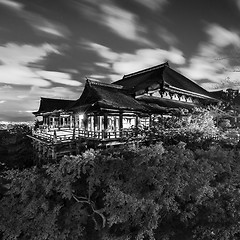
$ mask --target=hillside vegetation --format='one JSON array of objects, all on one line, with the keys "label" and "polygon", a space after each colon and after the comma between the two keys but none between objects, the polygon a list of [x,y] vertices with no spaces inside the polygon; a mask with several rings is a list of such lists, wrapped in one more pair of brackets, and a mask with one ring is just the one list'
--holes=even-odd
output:
[{"label": "hillside vegetation", "polygon": [[[169,121],[162,124],[158,124],[150,129],[137,129],[143,131],[146,145],[130,147],[126,146],[112,149],[98,150],[90,149],[77,156],[66,156],[57,163],[51,163],[41,166],[35,166],[22,169],[13,169],[3,172],[1,176],[5,183],[0,196],[0,230],[3,239],[69,240],[74,239],[85,240],[154,240],[188,240],[192,239],[213,240],[236,240],[240,238],[240,154],[237,143],[232,140],[227,142],[221,129],[214,127],[214,118],[207,111],[201,114],[187,118],[183,121]],[[163,126],[168,134],[162,136]],[[155,141],[157,135],[160,141]]]}]

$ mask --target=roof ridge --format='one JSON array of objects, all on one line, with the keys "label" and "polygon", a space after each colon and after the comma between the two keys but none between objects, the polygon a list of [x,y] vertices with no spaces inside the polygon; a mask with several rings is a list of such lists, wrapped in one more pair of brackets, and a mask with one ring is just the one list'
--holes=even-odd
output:
[{"label": "roof ridge", "polygon": [[123,86],[115,84],[109,83],[105,83],[92,80],[88,79],[87,78],[87,83],[90,85],[94,85],[108,87],[112,88],[121,89],[123,88]]},{"label": "roof ridge", "polygon": [[76,101],[74,99],[70,99],[56,98],[42,97],[39,99],[45,99],[54,100],[58,100],[71,101]]},{"label": "roof ridge", "polygon": [[139,71],[124,75],[123,78],[123,79],[137,75],[148,72],[154,70],[158,69],[165,66],[169,66],[168,61],[164,63],[163,63],[159,65],[158,65],[145,69]]}]

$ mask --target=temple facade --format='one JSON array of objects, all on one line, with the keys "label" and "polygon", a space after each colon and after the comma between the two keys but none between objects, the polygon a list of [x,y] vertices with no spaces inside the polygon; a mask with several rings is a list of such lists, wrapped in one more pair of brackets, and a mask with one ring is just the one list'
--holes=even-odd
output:
[{"label": "temple facade", "polygon": [[39,109],[33,113],[39,121],[31,136],[34,146],[42,156],[55,159],[67,153],[74,154],[78,153],[83,145],[98,147],[116,145],[124,143],[129,136],[134,136],[137,142],[138,136],[134,133],[134,129],[139,126],[150,127],[156,117],[163,117],[167,115],[179,115],[189,113],[194,107],[201,106],[207,106],[211,104],[217,104],[220,100],[194,82],[169,67],[168,63],[164,63],[159,65],[123,76],[123,78],[110,84],[89,80],[86,81],[85,87],[79,99],[75,100],[65,100],[59,99],[41,98]]}]

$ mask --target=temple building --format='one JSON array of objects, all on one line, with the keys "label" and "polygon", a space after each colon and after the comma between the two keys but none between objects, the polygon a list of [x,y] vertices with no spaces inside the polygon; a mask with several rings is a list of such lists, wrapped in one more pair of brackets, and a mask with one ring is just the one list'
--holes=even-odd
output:
[{"label": "temple building", "polygon": [[206,106],[212,104],[217,104],[220,100],[216,98],[209,92],[171,68],[167,62],[166,63],[126,75],[121,79],[110,84],[97,82],[92,80],[87,80],[83,91],[79,99],[75,100],[69,100],[41,98],[39,110],[33,113],[39,121],[39,124],[31,136],[34,145],[40,154],[55,159],[67,153],[75,154],[79,152],[82,145],[99,147],[104,146],[115,145],[124,143],[128,137],[134,135],[134,129],[139,126],[149,127],[157,116],[163,117],[166,115],[180,115],[188,112],[196,106]]}]

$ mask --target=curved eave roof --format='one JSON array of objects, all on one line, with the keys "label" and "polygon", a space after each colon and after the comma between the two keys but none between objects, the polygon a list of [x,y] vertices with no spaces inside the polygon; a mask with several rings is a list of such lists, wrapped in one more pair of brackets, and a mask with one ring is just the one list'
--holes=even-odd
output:
[{"label": "curved eave roof", "polygon": [[54,112],[63,111],[67,110],[69,105],[73,104],[75,102],[74,100],[56,99],[48,98],[44,98],[42,97],[40,101],[40,105],[38,111],[32,113],[35,115],[39,115],[41,114]]}]

